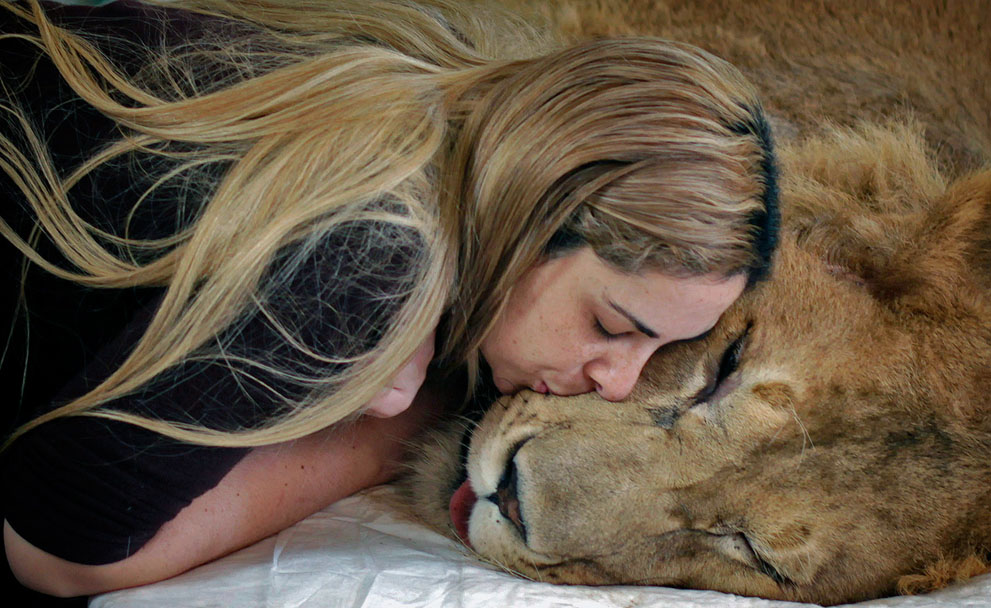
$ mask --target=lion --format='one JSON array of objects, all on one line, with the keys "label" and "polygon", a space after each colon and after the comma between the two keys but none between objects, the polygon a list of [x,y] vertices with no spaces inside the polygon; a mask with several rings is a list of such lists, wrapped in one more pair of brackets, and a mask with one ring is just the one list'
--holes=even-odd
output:
[{"label": "lion", "polygon": [[614,404],[593,395],[561,397],[526,391],[498,399],[476,425],[458,421],[424,441],[404,486],[408,510],[440,532],[465,541],[479,556],[525,577],[554,583],[666,585],[829,605],[926,590],[991,570],[991,78],[990,3],[917,0],[905,3],[691,2],[573,0],[538,4],[545,20],[569,39],[601,35],[653,34],[697,44],[735,63],[765,90],[779,146],[783,219],[781,242],[771,277],[747,292],[703,339],[667,345],[654,354],[630,398]]}]

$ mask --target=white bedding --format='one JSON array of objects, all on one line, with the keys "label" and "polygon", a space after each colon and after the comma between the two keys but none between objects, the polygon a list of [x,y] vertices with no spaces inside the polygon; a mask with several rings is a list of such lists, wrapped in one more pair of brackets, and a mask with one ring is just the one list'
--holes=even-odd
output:
[{"label": "white bedding", "polygon": [[[244,608],[381,608],[396,607],[495,608],[514,606],[530,608],[584,607],[633,608],[653,605],[666,608],[793,608],[805,605],[740,597],[713,592],[639,587],[570,587],[523,581],[470,558],[459,544],[405,520],[388,505],[393,489],[381,486],[339,502],[283,532],[218,561],[157,584],[105,594],[91,599],[91,608],[221,607]],[[890,598],[857,604],[858,608],[940,608],[991,607],[991,575],[987,575],[927,596]]]}]

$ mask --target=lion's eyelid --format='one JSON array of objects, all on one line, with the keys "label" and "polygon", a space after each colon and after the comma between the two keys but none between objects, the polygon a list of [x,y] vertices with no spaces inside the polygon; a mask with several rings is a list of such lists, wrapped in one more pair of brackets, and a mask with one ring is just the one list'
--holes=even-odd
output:
[{"label": "lion's eyelid", "polygon": [[785,584],[791,581],[769,562],[757,551],[751,538],[745,533],[741,532],[737,534],[745,545],[746,550],[752,558],[754,562],[751,567],[772,579],[777,584]]},{"label": "lion's eyelid", "polygon": [[691,400],[693,405],[698,405],[707,401],[714,395],[721,384],[736,371],[739,365],[747,338],[753,325],[749,323],[742,333],[733,340],[723,353],[720,359],[719,365],[713,377]]}]

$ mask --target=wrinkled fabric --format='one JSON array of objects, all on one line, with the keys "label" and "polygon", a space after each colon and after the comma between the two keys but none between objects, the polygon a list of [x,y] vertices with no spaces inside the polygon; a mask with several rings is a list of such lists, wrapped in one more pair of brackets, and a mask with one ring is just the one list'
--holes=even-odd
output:
[{"label": "wrinkled fabric", "polygon": [[[650,606],[669,608],[796,608],[810,605],[775,601],[702,591],[627,586],[605,587],[559,586],[522,580],[476,560],[459,544],[407,520],[394,506],[395,494],[391,487],[378,487],[339,502],[279,534],[215,562],[154,585],[105,594],[92,599],[90,608],[223,607],[238,608],[385,608],[396,607],[489,608],[512,606],[531,608],[634,608]],[[988,608],[991,604],[991,575],[987,575],[926,596],[884,598],[855,605],[860,608]]]}]

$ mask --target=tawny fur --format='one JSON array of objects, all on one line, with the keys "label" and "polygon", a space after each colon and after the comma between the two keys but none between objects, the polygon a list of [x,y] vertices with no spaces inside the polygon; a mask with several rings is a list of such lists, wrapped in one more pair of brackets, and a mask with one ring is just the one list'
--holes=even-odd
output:
[{"label": "tawny fur", "polygon": [[759,86],[772,116],[778,116],[778,138],[816,130],[823,121],[849,126],[864,122],[883,124],[893,117],[915,116],[925,127],[927,139],[945,167],[966,171],[985,165],[991,148],[991,43],[991,3],[986,0],[906,0],[901,2],[772,0],[507,0],[507,4],[537,13],[566,40],[611,36],[650,35],[693,43],[735,64]]}]

